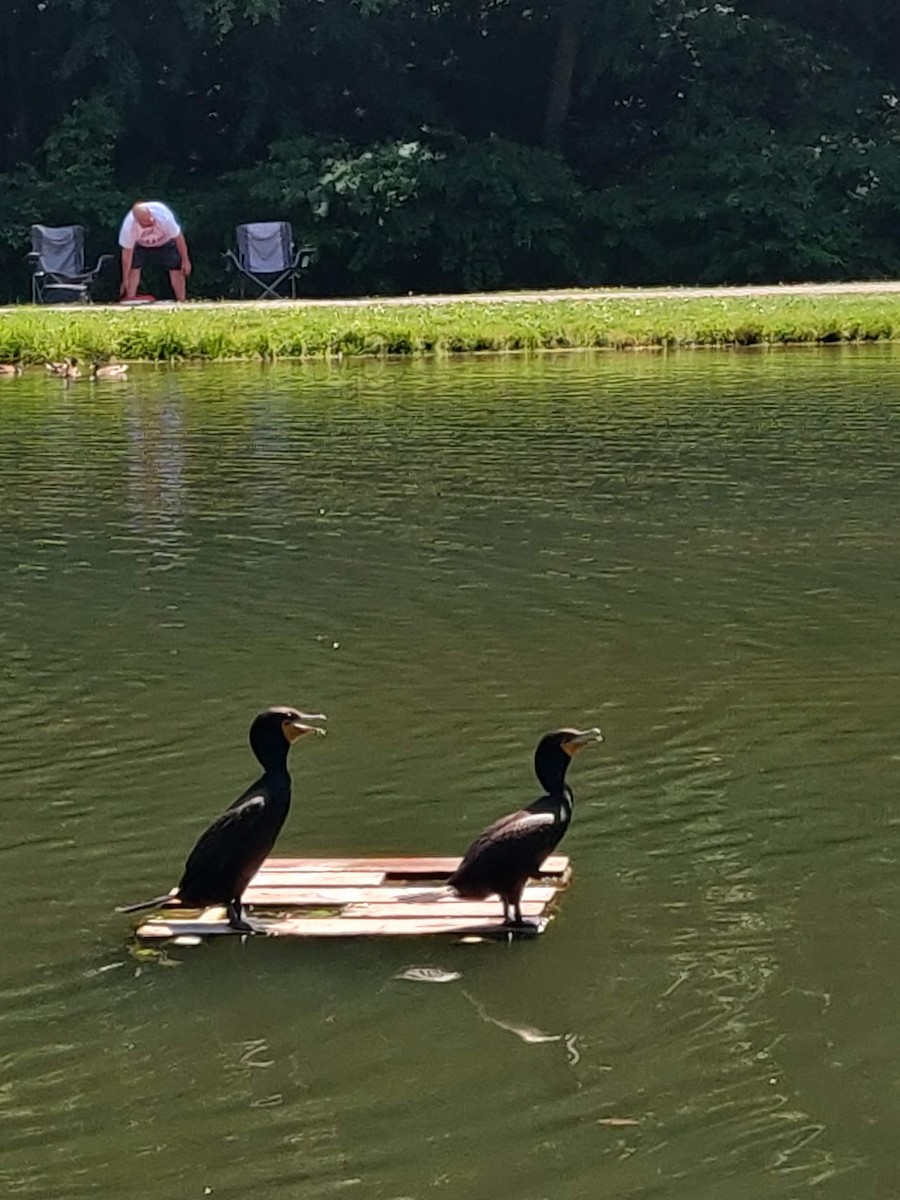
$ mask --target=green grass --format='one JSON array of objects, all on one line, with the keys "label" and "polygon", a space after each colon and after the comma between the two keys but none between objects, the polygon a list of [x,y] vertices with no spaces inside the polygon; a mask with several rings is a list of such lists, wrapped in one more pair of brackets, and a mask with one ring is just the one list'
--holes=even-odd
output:
[{"label": "green grass", "polygon": [[661,296],[648,293],[644,296],[516,301],[386,304],[373,301],[363,306],[242,307],[235,305],[170,309],[13,308],[0,312],[0,361],[30,364],[70,357],[91,361],[198,360],[312,358],[335,356],[446,355],[484,351],[499,352],[570,348],[641,348],[845,342],[900,339],[900,294],[781,295],[777,296]]}]

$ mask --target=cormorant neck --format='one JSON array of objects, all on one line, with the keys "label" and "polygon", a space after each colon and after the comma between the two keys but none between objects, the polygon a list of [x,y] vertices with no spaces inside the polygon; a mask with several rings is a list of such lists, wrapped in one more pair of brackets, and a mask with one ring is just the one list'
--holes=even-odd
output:
[{"label": "cormorant neck", "polygon": [[563,751],[558,745],[548,746],[541,744],[536,751],[534,765],[536,775],[540,784],[549,795],[558,795],[563,791],[565,784],[565,777],[570,761],[570,756]]},{"label": "cormorant neck", "polygon": [[287,774],[287,757],[289,749],[289,744],[280,731],[273,735],[260,730],[251,730],[250,739],[251,748],[266,773],[282,773]]}]

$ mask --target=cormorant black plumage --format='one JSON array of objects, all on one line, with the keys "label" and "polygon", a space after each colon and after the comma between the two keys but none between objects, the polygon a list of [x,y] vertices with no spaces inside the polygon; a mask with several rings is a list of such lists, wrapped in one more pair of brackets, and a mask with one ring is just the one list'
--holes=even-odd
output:
[{"label": "cormorant black plumage", "polygon": [[565,783],[565,775],[572,757],[583,747],[603,740],[599,728],[585,730],[563,729],[544,735],[537,746],[534,763],[536,775],[545,793],[528,806],[502,818],[491,825],[471,844],[460,865],[448,880],[448,884],[459,896],[472,899],[483,899],[495,893],[501,897],[505,921],[509,922],[511,911],[515,924],[522,924],[521,897],[528,879],[537,874],[543,861],[557,846],[566,832],[572,817],[574,798],[571,788]]},{"label": "cormorant black plumage", "polygon": [[188,857],[180,882],[172,892],[138,904],[121,907],[116,911],[131,912],[154,908],[206,908],[213,905],[226,905],[231,926],[244,931],[252,929],[242,917],[242,896],[247,886],[271,851],[288,814],[291,800],[291,780],[287,768],[287,756],[291,743],[306,735],[321,734],[325,731],[306,722],[323,718],[321,714],[308,715],[289,707],[272,707],[259,714],[252,723],[249,735],[250,746],[263,768],[263,775],[252,784],[202,834]]}]

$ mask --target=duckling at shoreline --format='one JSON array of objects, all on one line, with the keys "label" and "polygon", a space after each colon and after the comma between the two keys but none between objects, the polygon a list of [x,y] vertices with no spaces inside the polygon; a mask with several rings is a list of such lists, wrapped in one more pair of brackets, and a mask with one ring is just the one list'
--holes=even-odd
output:
[{"label": "duckling at shoreline", "polygon": [[48,372],[54,375],[67,379],[79,378],[82,373],[76,358],[69,358],[59,362],[45,362],[45,367]]},{"label": "duckling at shoreline", "polygon": [[104,365],[99,365],[95,363],[91,368],[91,379],[122,379],[127,375],[128,369],[128,364],[124,363],[112,363]]}]

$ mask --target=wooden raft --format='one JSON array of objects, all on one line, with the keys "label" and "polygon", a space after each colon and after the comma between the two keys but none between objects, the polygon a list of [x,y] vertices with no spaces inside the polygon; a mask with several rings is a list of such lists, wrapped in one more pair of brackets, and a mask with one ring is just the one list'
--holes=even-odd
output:
[{"label": "wooden raft", "polygon": [[[507,937],[511,931],[502,922],[500,900],[495,896],[483,901],[466,900],[453,895],[421,896],[430,889],[439,889],[460,862],[458,857],[376,857],[370,858],[267,859],[244,893],[245,916],[259,935],[299,937],[338,937],[451,935],[457,937]],[[522,900],[522,913],[529,927],[514,931],[514,936],[537,936],[548,926],[550,904],[570,880],[569,858],[553,855],[544,862],[540,876],[528,882]],[[152,941],[237,934],[226,921],[224,908],[215,907],[193,916],[160,916],[144,921],[136,931],[139,940]]]}]

